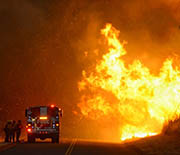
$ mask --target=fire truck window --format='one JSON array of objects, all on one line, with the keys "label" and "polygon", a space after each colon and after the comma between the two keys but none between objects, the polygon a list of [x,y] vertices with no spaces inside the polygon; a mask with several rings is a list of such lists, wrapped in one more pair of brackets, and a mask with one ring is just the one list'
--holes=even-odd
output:
[{"label": "fire truck window", "polygon": [[47,111],[48,116],[55,117],[58,115],[58,110],[55,108],[48,108],[48,113]]},{"label": "fire truck window", "polygon": [[32,108],[31,111],[32,112],[31,117],[34,118],[40,116],[40,108]]}]

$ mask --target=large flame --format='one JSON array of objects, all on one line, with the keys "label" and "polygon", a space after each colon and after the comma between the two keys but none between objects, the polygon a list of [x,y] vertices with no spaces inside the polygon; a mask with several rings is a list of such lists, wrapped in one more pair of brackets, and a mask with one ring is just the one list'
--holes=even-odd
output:
[{"label": "large flame", "polygon": [[135,60],[132,64],[128,65],[124,63],[122,56],[126,55],[126,51],[123,46],[123,44],[118,39],[119,35],[119,31],[114,28],[111,24],[106,24],[105,28],[101,30],[101,34],[104,35],[108,45],[108,51],[96,65],[94,69],[89,72],[84,70],[82,73],[82,79],[79,83],[79,89],[82,93],[81,101],[78,105],[80,108],[83,115],[93,119],[99,119],[102,117],[110,117],[119,119],[119,139],[122,140],[138,137],[144,137],[157,134],[161,132],[164,122],[170,119],[173,120],[176,116],[180,114],[180,70],[176,67],[172,67],[173,60],[169,59],[165,60],[161,69],[158,75],[151,74],[148,68],[143,65],[139,60]]}]

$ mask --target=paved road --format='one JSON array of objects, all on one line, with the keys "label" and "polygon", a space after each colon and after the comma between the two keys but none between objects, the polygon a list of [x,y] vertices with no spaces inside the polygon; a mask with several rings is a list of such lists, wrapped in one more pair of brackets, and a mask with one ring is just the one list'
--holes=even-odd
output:
[{"label": "paved road", "polygon": [[72,140],[65,140],[58,144],[54,144],[47,142],[39,142],[31,144],[29,144],[25,142],[21,144],[17,144],[14,146],[5,150],[0,152],[0,155],[54,155],[52,154],[58,155],[62,154],[67,155],[114,155],[142,155],[142,152],[139,150],[135,148],[131,147],[127,147],[122,144],[106,143],[95,142],[91,142],[74,139]]}]

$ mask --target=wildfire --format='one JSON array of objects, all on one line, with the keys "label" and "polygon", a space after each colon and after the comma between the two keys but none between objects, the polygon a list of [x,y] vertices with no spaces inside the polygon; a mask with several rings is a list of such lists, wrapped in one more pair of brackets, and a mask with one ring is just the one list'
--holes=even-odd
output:
[{"label": "wildfire", "polygon": [[139,60],[134,60],[133,64],[127,65],[122,58],[127,53],[122,44],[118,39],[119,35],[119,31],[114,28],[111,24],[106,24],[105,28],[101,30],[101,34],[105,36],[109,48],[107,53],[103,55],[102,59],[98,61],[94,69],[90,71],[82,71],[82,79],[79,83],[79,89],[82,94],[81,101],[78,105],[80,108],[83,115],[96,120],[105,117],[113,119],[116,119],[119,124],[119,135],[120,140],[130,139],[136,137],[143,137],[155,135],[161,132],[163,125],[166,120],[173,120],[176,116],[180,114],[180,70],[176,67],[172,67],[173,60],[169,59],[165,60],[161,69],[158,75],[154,75],[150,73],[149,68],[145,67]]}]

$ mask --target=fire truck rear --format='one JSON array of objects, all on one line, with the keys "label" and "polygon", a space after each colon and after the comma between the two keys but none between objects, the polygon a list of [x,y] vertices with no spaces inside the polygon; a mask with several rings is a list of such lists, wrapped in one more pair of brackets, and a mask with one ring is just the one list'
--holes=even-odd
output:
[{"label": "fire truck rear", "polygon": [[37,138],[41,138],[39,139],[43,140],[47,138],[51,138],[53,143],[59,143],[60,129],[60,124],[59,117],[62,117],[62,110],[59,108],[53,105],[49,106],[44,106],[30,107],[26,109],[25,114],[27,118],[27,123],[26,127],[27,135],[27,139],[29,143],[35,142],[36,137]]}]

